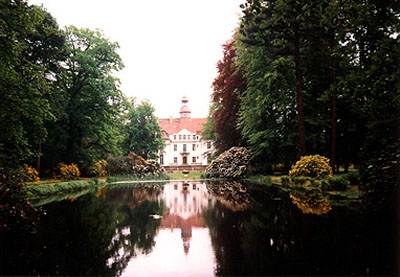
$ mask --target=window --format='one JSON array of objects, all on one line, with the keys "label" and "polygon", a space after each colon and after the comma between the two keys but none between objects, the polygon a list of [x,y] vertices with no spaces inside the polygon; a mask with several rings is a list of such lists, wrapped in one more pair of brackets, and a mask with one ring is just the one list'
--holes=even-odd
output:
[{"label": "window", "polygon": [[185,144],[183,144],[183,152],[186,152],[187,150],[187,145]]},{"label": "window", "polygon": [[177,164],[178,162],[178,161],[177,157],[174,157],[174,163]]},{"label": "window", "polygon": [[179,134],[179,140],[183,139],[182,138],[181,134],[180,136]]},{"label": "window", "polygon": [[196,157],[192,157],[192,163],[196,163]]},{"label": "window", "polygon": [[160,164],[163,165],[164,163],[164,156],[162,153],[160,156]]},{"label": "window", "polygon": [[192,150],[195,151],[196,149],[196,144],[192,144]]},{"label": "window", "polygon": [[172,136],[174,137],[174,140],[176,140],[176,135]]},{"label": "window", "polygon": [[207,143],[207,149],[210,149],[211,147],[211,142],[209,140]]},{"label": "window", "polygon": [[193,135],[193,140],[197,139],[196,138],[196,135]]},{"label": "window", "polygon": [[183,135],[183,140],[186,140],[186,135]]},{"label": "window", "polygon": [[174,144],[174,151],[177,151],[177,146],[178,145]]}]

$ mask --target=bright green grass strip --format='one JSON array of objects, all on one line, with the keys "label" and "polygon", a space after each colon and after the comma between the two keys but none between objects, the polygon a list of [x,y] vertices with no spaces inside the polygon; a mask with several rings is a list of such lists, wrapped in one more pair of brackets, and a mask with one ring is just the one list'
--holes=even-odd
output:
[{"label": "bright green grass strip", "polygon": [[77,181],[70,181],[51,184],[32,185],[28,185],[24,188],[27,194],[29,199],[33,198],[60,193],[64,193],[73,192],[90,187],[92,185],[98,184],[98,181],[94,180],[79,180]]},{"label": "bright green grass strip", "polygon": [[188,174],[184,174],[181,172],[180,172],[176,171],[178,172],[167,173],[171,180],[193,180],[202,179],[202,176],[203,172],[189,171]]},{"label": "bright green grass strip", "polygon": [[122,175],[112,176],[108,176],[106,180],[109,183],[124,181],[136,181],[159,180],[168,180],[171,178],[166,174],[162,174],[158,175],[154,175],[144,176],[140,177],[132,175]]},{"label": "bright green grass strip", "polygon": [[57,202],[62,201],[66,199],[76,199],[92,191],[88,188],[84,188],[75,192],[71,192],[55,193],[57,194],[43,196],[30,199],[31,204],[35,207],[45,205],[53,202]]}]

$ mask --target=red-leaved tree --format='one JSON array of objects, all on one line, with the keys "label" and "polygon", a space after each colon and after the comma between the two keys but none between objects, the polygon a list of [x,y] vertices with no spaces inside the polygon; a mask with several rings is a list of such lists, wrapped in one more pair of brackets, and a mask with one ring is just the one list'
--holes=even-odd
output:
[{"label": "red-leaved tree", "polygon": [[211,119],[213,123],[213,128],[215,133],[217,150],[221,152],[228,149],[233,146],[241,145],[242,142],[240,132],[237,125],[238,115],[240,100],[240,93],[245,90],[246,83],[244,78],[239,69],[235,63],[236,55],[234,47],[234,39],[230,39],[227,43],[223,45],[224,55],[222,59],[217,64],[218,74],[213,82],[213,86]]}]

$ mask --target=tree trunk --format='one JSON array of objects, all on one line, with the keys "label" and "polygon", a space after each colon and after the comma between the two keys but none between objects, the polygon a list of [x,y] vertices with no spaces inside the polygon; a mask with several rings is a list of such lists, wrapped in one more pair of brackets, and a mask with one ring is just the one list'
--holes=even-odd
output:
[{"label": "tree trunk", "polygon": [[302,86],[302,74],[301,70],[299,38],[298,31],[295,27],[294,48],[294,55],[295,69],[296,87],[295,85],[296,93],[296,102],[298,117],[299,142],[300,157],[306,153],[305,136],[305,129],[303,105]]},{"label": "tree trunk", "polygon": [[[337,157],[337,98],[335,90],[331,90],[331,129],[332,127],[331,134],[331,163],[333,170],[334,174],[338,172]],[[330,74],[330,82],[331,88],[332,88],[336,80],[336,66],[335,59],[333,55],[334,41],[335,43],[334,37],[331,42],[332,44],[330,48],[330,68],[329,66]]]},{"label": "tree trunk", "polygon": [[334,173],[338,172],[337,171],[337,160],[336,156],[337,134],[337,123],[336,104],[336,96],[334,92],[332,92],[331,101],[332,119],[331,147],[331,162]]},{"label": "tree trunk", "polygon": [[40,173],[41,160],[42,150],[42,144],[40,141],[38,147],[38,152],[37,165],[36,167],[38,172]]}]

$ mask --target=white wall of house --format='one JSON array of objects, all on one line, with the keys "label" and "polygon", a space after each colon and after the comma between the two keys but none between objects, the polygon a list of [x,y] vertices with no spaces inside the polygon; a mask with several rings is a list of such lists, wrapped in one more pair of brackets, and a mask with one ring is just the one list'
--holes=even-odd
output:
[{"label": "white wall of house", "polygon": [[200,134],[192,133],[185,129],[181,129],[178,133],[174,134],[170,134],[168,139],[165,140],[165,148],[161,152],[159,161],[161,165],[168,166],[195,165],[207,165],[209,161],[209,156],[214,150],[214,148],[211,141],[207,140],[203,140]]}]

